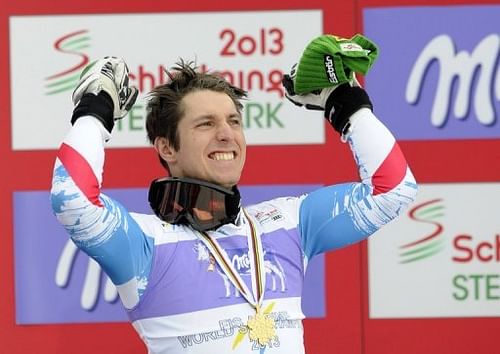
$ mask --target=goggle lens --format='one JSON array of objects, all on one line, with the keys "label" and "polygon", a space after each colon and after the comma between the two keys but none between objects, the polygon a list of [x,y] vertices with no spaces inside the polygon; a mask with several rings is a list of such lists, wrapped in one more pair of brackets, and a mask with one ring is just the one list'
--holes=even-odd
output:
[{"label": "goggle lens", "polygon": [[[214,184],[187,178],[164,178],[153,181],[150,187],[148,198],[151,206],[156,215],[161,219],[172,224],[177,224],[188,223],[196,229],[200,231],[204,231],[216,228],[225,223],[234,221],[239,207],[239,194]],[[228,209],[234,209],[234,198],[237,197],[237,201],[236,210],[232,210],[228,214]]]}]

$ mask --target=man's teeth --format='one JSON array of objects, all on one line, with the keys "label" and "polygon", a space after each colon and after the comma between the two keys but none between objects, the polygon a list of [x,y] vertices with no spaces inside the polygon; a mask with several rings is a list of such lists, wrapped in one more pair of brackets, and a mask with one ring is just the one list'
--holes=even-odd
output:
[{"label": "man's teeth", "polygon": [[211,157],[215,160],[230,160],[234,159],[234,153],[232,152],[220,152],[216,153],[213,153]]}]

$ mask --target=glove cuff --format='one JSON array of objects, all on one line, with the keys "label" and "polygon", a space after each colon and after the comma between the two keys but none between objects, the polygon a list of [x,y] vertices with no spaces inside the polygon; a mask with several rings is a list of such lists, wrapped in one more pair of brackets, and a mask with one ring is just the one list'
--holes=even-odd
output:
[{"label": "glove cuff", "polygon": [[114,108],[113,101],[110,95],[103,90],[96,95],[91,93],[84,94],[75,108],[71,120],[71,124],[73,125],[77,119],[83,116],[92,116],[100,120],[110,134],[114,126],[114,120],[113,116]]},{"label": "glove cuff", "polygon": [[373,106],[366,91],[360,87],[351,87],[347,82],[337,87],[328,97],[325,106],[325,117],[337,132],[343,135],[345,130],[349,125],[349,119],[355,112],[362,108],[368,108],[373,111]]}]

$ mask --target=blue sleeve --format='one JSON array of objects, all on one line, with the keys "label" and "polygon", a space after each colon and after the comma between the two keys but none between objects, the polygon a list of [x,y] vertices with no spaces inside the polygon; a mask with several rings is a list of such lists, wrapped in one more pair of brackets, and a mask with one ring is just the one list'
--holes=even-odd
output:
[{"label": "blue sleeve", "polygon": [[153,249],[153,239],[145,235],[137,223],[130,215],[126,209],[118,202],[108,198],[104,203],[105,207],[108,211],[112,210],[117,211],[117,216],[120,220],[112,235],[106,242],[94,247],[86,247],[78,244],[76,245],[98,262],[114,284],[119,285],[125,283],[134,277],[139,278],[147,278],[151,265]]},{"label": "blue sleeve", "polygon": [[87,198],[77,189],[63,165],[59,165],[54,172],[54,178],[51,199],[54,212],[69,234],[74,243],[97,262],[111,279],[115,285],[121,285],[134,278],[147,278],[151,265],[153,249],[153,239],[145,235],[138,224],[121,204],[103,194],[99,196],[102,206],[97,206],[88,202]]},{"label": "blue sleeve", "polygon": [[299,214],[299,227],[302,238],[302,247],[307,257],[310,258],[319,253],[340,248],[357,242],[365,238],[377,229],[375,225],[371,228],[360,229],[356,224],[352,213],[353,209],[359,208],[362,202],[364,206],[369,207],[369,203],[367,197],[371,195],[369,186],[359,183],[347,183],[321,188],[307,195],[301,204]]},{"label": "blue sleeve", "polygon": [[414,177],[399,146],[390,131],[366,108],[362,108],[350,117],[351,126],[346,138],[353,153],[361,182],[335,185],[320,189],[304,197],[299,208],[299,224],[302,246],[307,257],[311,257],[319,253],[340,248],[361,241],[401,214],[416,197],[417,187]]}]

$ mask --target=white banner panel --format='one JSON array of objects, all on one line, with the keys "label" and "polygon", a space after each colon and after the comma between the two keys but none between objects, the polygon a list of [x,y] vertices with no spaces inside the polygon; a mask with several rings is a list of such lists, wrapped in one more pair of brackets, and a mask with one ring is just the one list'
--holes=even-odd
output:
[{"label": "white banner panel", "polygon": [[249,91],[249,100],[245,101],[243,116],[248,143],[252,145],[283,144],[315,144],[324,142],[324,121],[320,112],[309,112],[296,107],[284,99],[280,79],[297,60],[308,42],[322,33],[322,12],[318,10],[295,11],[229,12],[153,14],[36,16],[10,16],[10,46],[12,114],[12,149],[17,150],[57,148],[68,129],[72,110],[71,93],[85,64],[92,60],[108,55],[120,56],[126,59],[131,72],[132,83],[139,87],[141,95],[136,106],[116,128],[110,147],[139,147],[148,146],[145,129],[145,94],[166,79],[164,68],[169,69],[181,58],[195,61],[203,70],[218,71],[234,84]]},{"label": "white banner panel", "polygon": [[474,183],[460,184],[425,184],[420,186],[417,200],[403,216],[385,227],[369,239],[369,298],[371,318],[415,318],[438,317],[495,317],[500,315],[500,183]]}]

